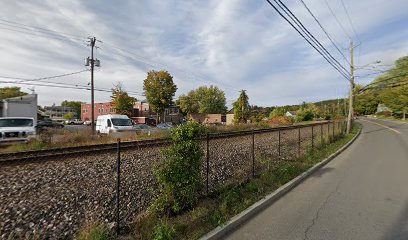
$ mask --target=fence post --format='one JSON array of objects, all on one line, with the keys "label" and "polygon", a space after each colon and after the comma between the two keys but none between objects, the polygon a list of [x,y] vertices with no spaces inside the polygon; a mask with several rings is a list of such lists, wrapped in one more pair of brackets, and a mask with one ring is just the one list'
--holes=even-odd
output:
[{"label": "fence post", "polygon": [[121,141],[119,137],[117,140],[117,164],[116,171],[117,169],[116,188],[116,234],[119,235],[120,231],[120,183],[120,174],[121,156]]},{"label": "fence post", "polygon": [[298,131],[298,158],[300,158],[301,146],[301,135],[300,137],[301,132],[300,129],[301,129],[299,126]]},{"label": "fence post", "polygon": [[312,151],[313,153],[314,147],[314,126],[313,125],[311,126],[312,130],[312,144],[311,142]]},{"label": "fence post", "polygon": [[278,130],[278,153],[279,161],[281,158],[281,132],[282,131]]},{"label": "fence post", "polygon": [[256,176],[255,175],[255,134],[253,129],[252,131],[252,177]]},{"label": "fence post", "polygon": [[206,191],[208,196],[209,192],[209,135],[207,132],[206,137],[206,153],[207,151],[206,156]]},{"label": "fence post", "polygon": [[330,120],[328,123],[328,143],[331,143],[330,130]]},{"label": "fence post", "polygon": [[320,144],[322,147],[324,143],[323,142],[323,124],[321,124],[320,127],[320,131],[321,135],[320,133],[320,141],[321,139]]},{"label": "fence post", "polygon": [[333,142],[335,139],[335,121],[333,121],[333,125],[332,132]]}]

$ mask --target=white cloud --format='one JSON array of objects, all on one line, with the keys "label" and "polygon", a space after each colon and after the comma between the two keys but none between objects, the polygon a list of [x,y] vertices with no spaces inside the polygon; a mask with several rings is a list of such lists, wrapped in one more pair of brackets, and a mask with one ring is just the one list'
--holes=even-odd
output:
[{"label": "white cloud", "polygon": [[[179,95],[203,84],[217,84],[225,91],[229,100],[236,98],[240,89],[247,89],[252,104],[265,105],[289,104],[345,96],[348,83],[313,49],[264,1],[225,0],[193,1],[182,0],[178,1],[122,1],[118,3],[110,1],[67,1],[13,1],[2,4],[2,19],[43,27],[70,34],[85,40],[91,34],[102,40],[98,53],[102,66],[95,76],[96,87],[110,88],[120,80],[129,91],[140,92],[147,71],[151,69],[165,69],[174,75]],[[89,48],[80,40],[75,39],[63,41],[34,36],[32,30],[20,29],[0,21],[0,50],[2,54],[0,76],[37,77],[60,74],[84,69],[84,60],[89,54]],[[344,0],[358,34],[363,42],[362,48],[355,52],[357,65],[362,65],[378,59],[388,63],[408,53],[406,39],[408,32],[404,24],[408,7],[402,0],[364,0],[358,1]],[[341,47],[347,47],[348,39],[328,9],[324,0],[314,1],[304,0]],[[58,103],[66,99],[89,101],[89,92],[81,90],[49,89],[42,87],[36,87],[41,104]],[[299,2],[287,2],[288,6],[341,63],[345,63],[311,17]],[[336,15],[351,35],[352,31],[340,2],[328,1]],[[85,74],[54,80],[86,85],[89,81],[89,75]],[[96,101],[109,101],[109,93],[97,93]],[[30,32],[25,34],[7,30],[2,28]],[[347,57],[348,50],[342,50]]]}]

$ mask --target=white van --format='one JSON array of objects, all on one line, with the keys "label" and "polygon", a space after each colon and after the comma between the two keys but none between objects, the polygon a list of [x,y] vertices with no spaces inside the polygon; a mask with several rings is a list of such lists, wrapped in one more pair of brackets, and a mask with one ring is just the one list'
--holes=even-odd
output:
[{"label": "white van", "polygon": [[98,116],[96,124],[96,132],[102,134],[109,134],[119,132],[131,131],[135,131],[134,125],[132,121],[128,116],[124,115],[101,115],[103,116]]},{"label": "white van", "polygon": [[33,118],[21,117],[0,117],[0,142],[22,141],[26,142],[35,137],[36,133],[36,125]]}]

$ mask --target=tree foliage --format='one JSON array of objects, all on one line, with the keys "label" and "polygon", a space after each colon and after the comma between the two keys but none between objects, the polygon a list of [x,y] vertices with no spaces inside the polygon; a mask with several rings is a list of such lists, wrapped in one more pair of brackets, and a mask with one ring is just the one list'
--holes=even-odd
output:
[{"label": "tree foliage", "polygon": [[287,111],[285,107],[276,107],[275,109],[270,112],[269,117],[270,118],[278,117],[280,116],[284,116],[286,112]]},{"label": "tree foliage", "polygon": [[355,109],[358,114],[373,114],[376,112],[378,104],[384,104],[391,109],[395,114],[400,115],[404,112],[408,112],[408,86],[404,84],[408,84],[408,55],[395,61],[395,66],[385,73],[374,79],[373,82],[366,86],[365,91],[360,92],[356,88],[356,102]]},{"label": "tree foliage", "polygon": [[137,100],[136,98],[129,96],[127,92],[123,90],[121,84],[117,84],[112,90],[111,100],[114,109],[117,114],[121,114],[129,116],[131,116],[133,108],[134,105]]},{"label": "tree foliage", "polygon": [[246,123],[250,116],[250,111],[249,98],[245,90],[241,90],[240,95],[236,102],[233,103],[234,115],[234,119],[235,123]]},{"label": "tree foliage", "polygon": [[297,115],[296,120],[299,121],[310,121],[314,119],[315,118],[319,117],[319,110],[314,103],[306,103],[304,102],[301,106],[301,108],[297,111]]},{"label": "tree foliage", "polygon": [[[78,117],[82,116],[81,115],[81,106],[82,102],[78,101],[73,101],[63,100],[65,101],[61,102],[61,106],[65,107],[69,107],[75,109],[76,115]],[[73,116],[71,119],[74,118]]]},{"label": "tree foliage", "polygon": [[183,112],[189,114],[193,113],[210,114],[225,114],[227,109],[226,106],[226,98],[224,92],[216,86],[212,86],[208,87],[206,86],[202,86],[194,90],[192,90],[186,95],[181,95],[178,100],[177,104]]},{"label": "tree foliage", "polygon": [[29,94],[25,92],[22,92],[20,87],[3,87],[5,88],[0,88],[0,100],[3,99],[17,97],[23,96]]},{"label": "tree foliage", "polygon": [[62,117],[66,120],[70,120],[74,119],[75,116],[74,115],[72,112],[70,112],[66,114]]},{"label": "tree foliage", "polygon": [[165,108],[170,107],[173,103],[173,98],[178,87],[173,83],[173,78],[168,72],[163,70],[157,71],[152,70],[147,73],[147,77],[144,81],[144,89],[147,101],[148,101],[153,111],[155,111],[158,115],[158,121],[160,116],[161,116],[165,109]]}]

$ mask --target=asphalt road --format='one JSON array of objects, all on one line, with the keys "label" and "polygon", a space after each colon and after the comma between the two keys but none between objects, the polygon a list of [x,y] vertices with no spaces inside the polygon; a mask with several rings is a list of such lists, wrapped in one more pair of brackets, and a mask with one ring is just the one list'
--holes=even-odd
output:
[{"label": "asphalt road", "polygon": [[336,240],[360,239],[375,240],[408,239],[408,124],[382,120],[360,119],[363,126],[362,134],[349,148],[309,178],[273,204],[230,234],[226,239],[291,239]]}]

